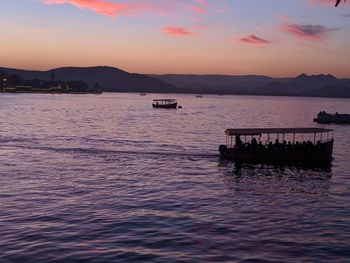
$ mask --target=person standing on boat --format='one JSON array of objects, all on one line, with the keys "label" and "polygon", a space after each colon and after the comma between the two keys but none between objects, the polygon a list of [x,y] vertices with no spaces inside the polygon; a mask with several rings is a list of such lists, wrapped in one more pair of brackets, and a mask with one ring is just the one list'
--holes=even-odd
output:
[{"label": "person standing on boat", "polygon": [[240,137],[241,136],[236,136],[235,139],[235,143],[237,148],[240,149],[243,147],[243,143]]}]

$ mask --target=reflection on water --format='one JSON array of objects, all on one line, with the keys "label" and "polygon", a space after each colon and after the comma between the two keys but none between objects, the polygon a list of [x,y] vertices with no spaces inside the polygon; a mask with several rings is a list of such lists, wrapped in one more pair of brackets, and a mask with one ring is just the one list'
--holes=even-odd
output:
[{"label": "reflection on water", "polygon": [[350,148],[350,126],[326,126],[335,129],[334,160],[329,168],[240,164],[220,159],[217,149],[225,140],[224,130],[228,128],[247,127],[292,127],[323,126],[312,123],[312,117],[321,110],[349,112],[348,100],[338,99],[225,96],[206,96],[199,100],[192,95],[177,95],[183,109],[171,111],[161,111],[151,108],[152,93],[142,97],[137,94],[105,94],[98,96],[42,95],[29,94],[0,94],[0,174],[2,181],[0,185],[0,261],[9,262],[135,262],[201,262],[206,261],[243,262],[270,261],[281,262],[314,262],[321,258],[328,262],[342,261],[350,256],[348,251],[350,216],[350,184],[348,179]]},{"label": "reflection on water", "polygon": [[291,165],[292,166],[267,164],[248,164],[236,163],[222,159],[219,164],[225,171],[223,177],[224,181],[230,189],[237,189],[256,192],[259,191],[266,191],[285,194],[293,192],[298,192],[314,194],[326,194],[331,184],[332,171],[330,167],[310,167]]},{"label": "reflection on water", "polygon": [[[293,177],[289,179],[303,181],[302,179],[305,175],[306,176],[305,180],[311,179],[311,180],[319,178],[329,179],[332,175],[332,170],[331,165],[327,165],[319,167],[317,166],[309,166],[294,164],[287,165],[281,164],[263,164],[245,163],[235,162],[228,160],[220,159],[219,166],[224,167],[228,170],[225,173],[234,175],[238,177],[244,176],[267,175],[289,178],[289,175]],[[298,179],[300,175],[302,177]]]}]

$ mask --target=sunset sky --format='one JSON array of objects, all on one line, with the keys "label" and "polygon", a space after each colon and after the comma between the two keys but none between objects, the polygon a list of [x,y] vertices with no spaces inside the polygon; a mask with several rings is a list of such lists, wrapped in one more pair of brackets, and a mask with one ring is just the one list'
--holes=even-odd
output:
[{"label": "sunset sky", "polygon": [[294,76],[303,72],[310,74],[330,73],[340,77],[350,77],[350,0],[334,9],[334,0],[138,0],[2,0],[0,7],[1,37],[0,48],[0,66],[44,70],[64,66],[89,66],[104,65],[116,67],[132,72],[151,73],[231,74],[261,74],[273,76]]}]

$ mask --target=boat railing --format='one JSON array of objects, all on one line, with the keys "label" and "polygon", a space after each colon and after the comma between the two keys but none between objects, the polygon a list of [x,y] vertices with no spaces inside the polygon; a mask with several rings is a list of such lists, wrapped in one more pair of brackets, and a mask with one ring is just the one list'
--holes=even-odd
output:
[{"label": "boat railing", "polygon": [[316,146],[317,145],[326,143],[334,140],[334,131],[330,129],[314,128],[295,128],[293,129],[247,129],[243,130],[237,129],[230,129],[226,130],[226,144],[227,148],[237,148],[238,146],[255,144],[261,147],[281,146],[282,145],[292,147],[305,144]]}]

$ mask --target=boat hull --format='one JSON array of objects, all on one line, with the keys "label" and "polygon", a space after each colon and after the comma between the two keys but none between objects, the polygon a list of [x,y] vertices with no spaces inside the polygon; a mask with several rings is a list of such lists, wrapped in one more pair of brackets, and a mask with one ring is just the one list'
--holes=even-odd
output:
[{"label": "boat hull", "polygon": [[152,104],[153,108],[159,108],[172,109],[176,109],[177,107],[177,101],[176,103],[168,104],[156,104],[154,103]]},{"label": "boat hull", "polygon": [[319,145],[315,146],[315,149],[308,151],[304,152],[298,151],[293,152],[283,151],[251,151],[238,151],[237,149],[229,148],[229,149],[222,145],[219,148],[222,157],[230,159],[239,162],[252,162],[258,163],[262,162],[275,163],[293,163],[316,164],[329,164],[332,159],[333,145],[334,141],[333,140],[323,143]]},{"label": "boat hull", "polygon": [[350,124],[350,116],[346,118],[314,118],[313,121],[318,123],[325,124],[333,124],[331,123],[338,124]]},{"label": "boat hull", "polygon": [[324,112],[320,112],[317,116],[317,117],[312,120],[315,122],[325,124],[335,123],[336,124],[350,124],[350,114],[340,114],[338,113],[332,114]]}]

